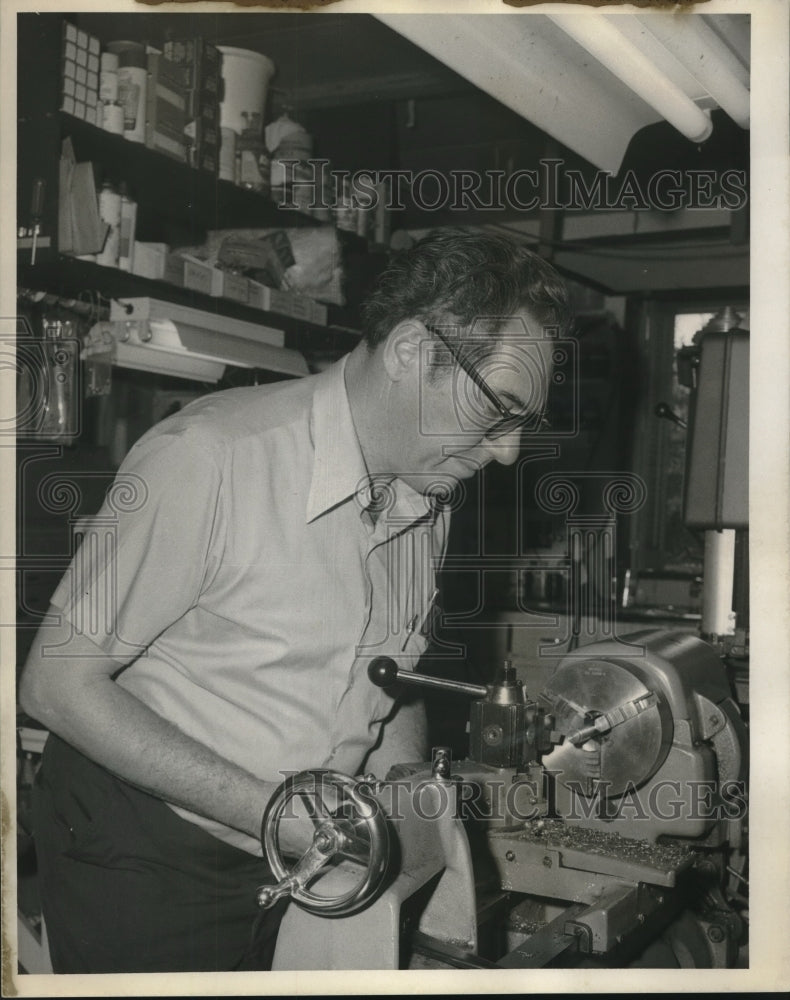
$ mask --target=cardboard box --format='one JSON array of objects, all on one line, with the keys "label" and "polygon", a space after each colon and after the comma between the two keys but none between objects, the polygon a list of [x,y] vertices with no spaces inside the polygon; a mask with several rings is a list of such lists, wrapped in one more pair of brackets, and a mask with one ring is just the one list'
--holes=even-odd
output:
[{"label": "cardboard box", "polygon": [[139,276],[156,280],[164,280],[165,268],[165,263],[167,255],[167,245],[162,243],[150,243],[135,241],[132,268],[132,273]]},{"label": "cardboard box", "polygon": [[249,280],[249,304],[256,308],[289,316],[293,315],[292,308],[292,296],[288,293],[269,287],[258,282]]},{"label": "cardboard box", "polygon": [[199,158],[197,164],[198,168],[203,170],[213,175],[218,174],[219,164],[219,153],[218,149],[211,147],[204,147],[199,153]]},{"label": "cardboard box", "polygon": [[186,111],[186,103],[188,87],[183,67],[169,59],[166,54],[156,51],[147,51],[148,89],[150,91],[151,82],[169,93],[167,99],[173,101],[173,97],[169,95],[178,95]]},{"label": "cardboard box", "polygon": [[184,287],[184,258],[175,253],[168,253],[165,258],[163,280],[171,284]]},{"label": "cardboard box", "polygon": [[185,133],[187,137],[188,161],[190,165],[214,174],[218,173],[219,161],[219,134],[215,125],[201,117],[189,123],[185,129]]},{"label": "cardboard box", "polygon": [[[210,132],[219,133],[219,103],[221,88],[221,54],[217,48],[199,37],[168,41],[164,47],[164,53],[171,61],[182,68],[187,98],[187,118],[195,147],[190,155],[190,162],[205,169],[206,164],[214,170],[213,163],[218,161],[218,139],[214,143],[209,136]],[[204,141],[214,147],[210,152],[204,145]],[[205,141],[199,133],[206,133]]]},{"label": "cardboard box", "polygon": [[187,160],[192,166],[216,175],[219,168],[219,101],[221,89],[221,54],[216,47],[201,37],[196,36],[169,40],[163,45],[163,55],[171,65],[179,68],[186,97],[186,110]]},{"label": "cardboard box", "polygon": [[150,132],[146,129],[146,146],[151,149],[166,155],[181,162],[186,162],[187,158],[187,148],[182,141],[174,139],[157,131]]},{"label": "cardboard box", "polygon": [[328,309],[326,305],[310,299],[310,322],[316,325],[326,326],[328,321]]},{"label": "cardboard box", "polygon": [[209,295],[214,294],[212,291],[215,269],[210,265],[191,257],[182,257],[184,264],[184,277],[183,281],[184,287]]},{"label": "cardboard box", "polygon": [[188,111],[192,116],[200,119],[208,126],[213,125],[215,129],[219,132],[220,124],[220,118],[219,103],[214,95],[199,93],[193,91],[188,94]]},{"label": "cardboard box", "polygon": [[268,304],[269,298],[268,294],[271,290],[259,282],[249,279],[248,282],[248,305],[254,308],[262,310],[268,310]]},{"label": "cardboard box", "polygon": [[249,279],[239,275],[217,269],[213,269],[211,294],[222,297],[245,304],[249,304]]},{"label": "cardboard box", "polygon": [[146,114],[145,143],[149,147],[184,162],[187,158],[185,128],[187,123],[186,108],[186,92],[182,84],[183,74],[181,68],[172,64],[159,53],[149,53],[147,57],[148,67],[146,97]]},{"label": "cardboard box", "polygon": [[249,305],[256,308],[303,320],[314,324],[323,326],[327,325],[328,317],[327,307],[304,296],[297,296],[290,293],[268,287],[258,282],[249,280]]},{"label": "cardboard box", "polygon": [[191,91],[212,93],[219,97],[221,54],[217,47],[198,36],[188,38],[168,40],[163,47],[163,53],[172,63],[181,67],[184,74],[184,86]]},{"label": "cardboard box", "polygon": [[183,144],[185,140],[184,131],[186,124],[186,117],[185,112],[168,101],[155,97],[148,105],[146,115],[146,131],[159,133]]},{"label": "cardboard box", "polygon": [[288,293],[275,289],[269,289],[268,302],[269,303],[267,308],[271,311],[279,313],[283,315],[289,315],[291,314],[289,309],[290,305],[289,301],[290,297]]},{"label": "cardboard box", "polygon": [[211,98],[208,102],[204,101],[194,110],[186,130],[191,142],[190,161],[193,165],[216,175],[219,168],[220,135],[219,122],[219,106],[215,98]]},{"label": "cardboard box", "polygon": [[61,89],[60,94],[62,110],[81,118],[92,124],[96,124],[96,112],[98,77],[98,55],[90,54],[94,48],[98,54],[98,40],[64,21],[61,51]]},{"label": "cardboard box", "polygon": [[289,295],[289,301],[288,306],[289,310],[287,314],[298,319],[309,322],[311,315],[311,300],[303,296]]}]

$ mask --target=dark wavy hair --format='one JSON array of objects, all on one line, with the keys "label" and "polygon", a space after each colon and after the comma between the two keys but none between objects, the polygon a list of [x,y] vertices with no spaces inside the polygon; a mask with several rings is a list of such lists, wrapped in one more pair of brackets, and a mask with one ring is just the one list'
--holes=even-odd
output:
[{"label": "dark wavy hair", "polygon": [[[450,326],[460,328],[456,334],[462,339],[476,318],[487,317],[506,318],[525,308],[543,326],[566,327],[569,320],[569,303],[566,287],[555,269],[542,258],[514,239],[504,235],[466,229],[442,229],[433,231],[408,249],[395,254],[381,275],[375,290],[363,308],[364,339],[371,350],[375,349],[398,323],[407,319],[418,319],[428,326]],[[496,343],[496,333],[503,323],[494,323],[491,347]],[[479,347],[473,352],[479,356],[481,351]]]}]

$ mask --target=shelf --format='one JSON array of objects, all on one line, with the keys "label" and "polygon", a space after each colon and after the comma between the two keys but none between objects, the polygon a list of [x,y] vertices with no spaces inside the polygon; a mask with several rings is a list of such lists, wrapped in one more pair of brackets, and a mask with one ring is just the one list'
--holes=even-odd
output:
[{"label": "shelf", "polygon": [[[331,226],[299,210],[281,208],[266,194],[246,190],[205,171],[107,131],[59,109],[60,86],[58,73],[28,74],[20,64],[17,103],[19,166],[17,177],[17,227],[32,228],[33,193],[36,189],[39,227],[35,265],[31,265],[32,239],[17,245],[17,282],[24,288],[53,294],[67,300],[99,294],[104,300],[146,296],[281,330],[285,332],[285,345],[317,360],[340,355],[354,347],[360,340],[358,316],[353,308],[329,306],[329,326],[321,326],[156,280],[149,279],[59,253],[57,245],[59,210],[59,161],[64,139],[70,138],[76,161],[93,164],[98,189],[104,180],[124,184],[137,204],[136,239],[142,242],[162,242],[173,248],[203,245],[208,229],[273,229]],[[37,18],[22,18],[18,27],[21,47],[38,53],[44,66],[56,67],[61,61],[63,16],[48,15]],[[343,254],[364,260],[365,241],[352,234],[339,237]],[[354,287],[350,301],[356,301]]]},{"label": "shelf", "polygon": [[[146,296],[261,325],[271,326],[285,331],[285,346],[305,353],[346,352],[359,342],[359,334],[346,329],[335,329],[331,326],[318,326],[298,319],[256,309],[231,300],[205,294],[161,281],[142,277],[117,269],[63,255],[56,255],[33,265],[29,264],[29,251],[21,251],[18,256],[17,282],[19,286],[72,298],[78,297],[81,293],[100,292],[105,299],[119,299]],[[344,310],[338,308],[339,323],[343,326]]]},{"label": "shelf", "polygon": [[[179,222],[184,230],[199,231],[209,229],[244,227],[270,228],[326,225],[297,210],[280,208],[266,195],[244,189],[147,147],[106,131],[64,112],[46,116],[46,125],[59,129],[61,140],[71,138],[77,162],[90,161],[100,170],[100,179],[106,175],[117,182],[124,181],[139,205],[140,223],[149,227],[158,220]],[[19,121],[20,145],[25,131],[34,131],[43,124],[32,119]]]}]

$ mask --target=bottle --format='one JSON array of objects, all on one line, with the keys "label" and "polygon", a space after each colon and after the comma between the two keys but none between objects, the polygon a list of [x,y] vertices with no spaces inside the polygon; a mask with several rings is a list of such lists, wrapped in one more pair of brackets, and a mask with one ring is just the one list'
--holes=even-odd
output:
[{"label": "bottle", "polygon": [[357,233],[357,211],[352,196],[351,186],[348,178],[343,178],[338,191],[338,200],[334,208],[335,225],[337,229]]},{"label": "bottle", "polygon": [[98,106],[101,110],[101,116],[97,123],[105,130],[111,133],[122,135],[124,131],[124,110],[122,104],[117,101],[105,103],[100,102]]},{"label": "bottle", "polygon": [[282,188],[286,186],[289,179],[294,176],[293,169],[281,161],[296,161],[303,162],[311,159],[313,148],[313,139],[303,126],[291,119],[286,110],[278,119],[266,126],[265,133],[267,148],[272,151],[271,164],[271,187]]},{"label": "bottle", "polygon": [[130,198],[125,184],[121,184],[120,189],[121,200],[120,207],[120,225],[118,266],[122,270],[130,271],[133,269],[134,246],[135,240],[137,209],[137,203]]},{"label": "bottle", "polygon": [[127,140],[144,143],[145,137],[147,70],[147,60],[145,46],[140,43],[124,41],[109,43],[108,48],[110,52],[118,55],[118,98],[124,110],[124,136]]},{"label": "bottle", "polygon": [[101,53],[100,64],[99,87],[99,100],[104,104],[112,104],[118,100],[119,89],[118,80],[119,58],[117,53],[109,52]]},{"label": "bottle", "polygon": [[235,132],[229,127],[222,127],[220,131],[221,139],[218,175],[220,179],[229,181],[233,183],[238,183],[237,158],[237,144],[238,138]]},{"label": "bottle", "polygon": [[244,112],[243,117],[248,125],[242,131],[237,142],[237,154],[239,161],[239,182],[242,187],[259,192],[268,192],[270,185],[270,164],[267,150],[263,139],[261,117],[257,112],[250,113]]},{"label": "bottle", "polygon": [[45,394],[42,408],[40,425],[37,429],[37,437],[69,443],[73,441],[77,421],[76,417],[80,399],[76,389],[76,378],[79,356],[73,320],[45,317],[43,321],[44,341],[44,351],[47,364]]},{"label": "bottle", "polygon": [[121,195],[109,181],[104,181],[99,197],[99,212],[101,221],[109,226],[103,247],[96,257],[96,263],[106,266],[117,267],[119,262],[120,229],[121,217]]}]

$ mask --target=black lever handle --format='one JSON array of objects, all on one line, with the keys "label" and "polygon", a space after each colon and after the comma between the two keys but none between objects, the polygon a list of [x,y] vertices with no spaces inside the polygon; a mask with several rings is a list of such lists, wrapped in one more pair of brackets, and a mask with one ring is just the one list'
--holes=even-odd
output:
[{"label": "black lever handle", "polygon": [[486,686],[439,678],[400,669],[392,658],[383,656],[373,659],[368,667],[368,677],[373,684],[380,687],[387,687],[397,682],[430,688],[443,690],[452,693],[462,694],[476,698],[483,698],[487,696],[488,690]]},{"label": "black lever handle", "polygon": [[656,405],[654,412],[656,416],[667,419],[683,429],[687,429],[687,423],[681,418],[674,413],[666,402],[661,402]]}]

